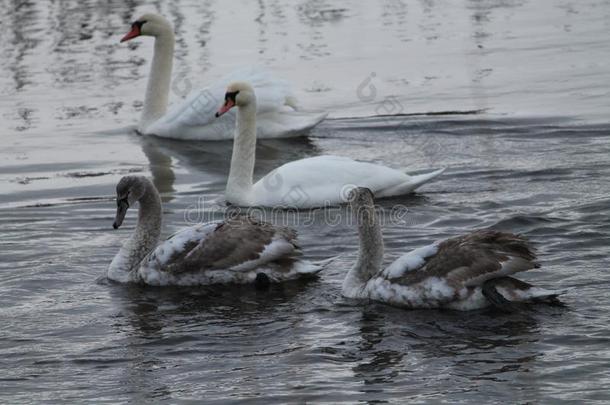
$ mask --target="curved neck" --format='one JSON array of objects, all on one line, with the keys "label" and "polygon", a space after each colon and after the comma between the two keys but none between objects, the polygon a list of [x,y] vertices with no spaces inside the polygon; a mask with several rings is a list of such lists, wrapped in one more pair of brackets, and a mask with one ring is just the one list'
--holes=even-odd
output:
[{"label": "curved neck", "polygon": [[139,200],[138,220],[135,231],[132,235],[123,245],[111,263],[109,270],[109,278],[119,281],[135,281],[134,277],[134,272],[138,267],[140,263],[157,245],[161,231],[162,217],[162,212],[160,196],[152,184],[148,183],[144,194]]},{"label": "curved neck", "polygon": [[138,220],[134,234],[138,239],[139,244],[147,251],[140,257],[140,261],[157,243],[160,235],[162,222],[162,211],[161,200],[159,194],[152,183],[148,183],[144,195],[139,199]]},{"label": "curved neck", "polygon": [[238,107],[236,121],[236,125],[230,171],[227,183],[226,192],[226,200],[234,204],[247,204],[247,196],[251,192],[253,183],[253,173],[255,161],[256,143],[256,102],[253,101],[245,106]]},{"label": "curved neck", "polygon": [[357,261],[348,274],[344,282],[343,287],[344,291],[351,289],[364,287],[367,282],[381,271],[384,251],[384,246],[381,228],[375,210],[373,203],[356,207],[352,206],[353,213],[353,217],[357,222],[359,237],[359,249]]},{"label": "curved neck", "polygon": [[147,86],[143,110],[140,122],[140,129],[143,133],[148,126],[164,115],[167,109],[172,70],[174,47],[175,41],[173,31],[169,28],[155,37],[154,54]]}]

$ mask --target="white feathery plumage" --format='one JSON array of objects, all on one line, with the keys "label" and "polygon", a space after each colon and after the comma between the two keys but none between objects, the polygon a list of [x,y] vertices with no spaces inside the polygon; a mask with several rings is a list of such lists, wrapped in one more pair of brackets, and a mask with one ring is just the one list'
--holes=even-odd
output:
[{"label": "white feathery plumage", "polygon": [[158,14],[146,13],[132,24],[132,29],[121,41],[127,41],[139,36],[151,36],[155,38],[154,51],[141,120],[138,127],[140,133],[184,140],[222,140],[234,138],[235,118],[233,113],[219,119],[215,119],[215,112],[222,101],[227,84],[236,80],[247,80],[253,84],[260,96],[259,109],[257,113],[260,138],[278,138],[302,135],[322,121],[328,114],[297,110],[297,101],[286,81],[273,77],[267,70],[257,66],[246,67],[236,70],[210,85],[200,90],[191,91],[185,100],[174,105],[168,110],[175,40],[172,26],[168,20]]},{"label": "white feathery plumage", "polygon": [[253,283],[262,273],[272,282],[280,282],[310,276],[322,270],[329,262],[314,263],[301,259],[301,253],[296,243],[296,232],[288,228],[279,227],[248,217],[240,217],[193,226],[180,230],[161,243],[157,241],[161,226],[161,205],[158,193],[151,181],[141,176],[125,176],[117,186],[117,217],[115,221],[115,229],[120,226],[129,206],[139,203],[139,217],[135,232],[123,245],[109,266],[107,277],[112,280],[124,283],[135,282],[158,286],[173,285],[203,285],[221,283]]},{"label": "white feathery plumage", "polygon": [[483,308],[490,305],[503,306],[511,302],[541,302],[558,303],[556,297],[563,292],[542,289],[508,276],[537,267],[534,253],[524,238],[513,234],[488,230],[477,231],[416,249],[400,257],[384,269],[380,268],[383,251],[383,243],[380,226],[374,209],[372,192],[365,188],[358,188],[349,193],[352,211],[364,217],[357,218],[360,238],[360,248],[358,261],[347,274],[342,287],[343,295],[350,298],[366,298],[406,308],[449,308],[459,310],[469,310]]},{"label": "white feathery plumage", "polygon": [[[337,205],[347,202],[346,196],[350,189],[358,186],[367,187],[379,197],[388,197],[410,193],[418,187],[440,175],[445,169],[436,170],[419,176],[411,176],[399,170],[376,164],[358,161],[345,157],[326,155],[297,160],[280,166],[253,184],[253,172],[255,160],[257,129],[256,123],[258,118],[255,113],[258,100],[257,92],[248,82],[233,82],[227,87],[227,97],[235,93],[234,105],[238,108],[236,120],[239,131],[234,140],[231,167],[225,197],[230,204],[241,206],[256,206],[302,208],[310,208]],[[228,111],[232,111],[232,105],[228,104]]]}]

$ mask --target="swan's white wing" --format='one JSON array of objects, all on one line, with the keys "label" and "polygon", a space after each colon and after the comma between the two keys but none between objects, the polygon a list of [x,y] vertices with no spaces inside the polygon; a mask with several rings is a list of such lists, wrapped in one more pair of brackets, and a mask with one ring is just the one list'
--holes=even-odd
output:
[{"label": "swan's white wing", "polygon": [[405,273],[420,269],[426,264],[426,260],[435,255],[438,251],[438,244],[432,244],[430,245],[421,247],[401,256],[382,271],[383,276],[389,279],[396,279],[402,277]]},{"label": "swan's white wing", "polygon": [[155,248],[141,263],[140,268],[145,268],[164,269],[168,266],[181,262],[188,253],[194,248],[205,242],[213,233],[220,224],[220,222],[215,222],[194,226],[182,229],[169,237]]},{"label": "swan's white wing", "polygon": [[235,125],[235,111],[232,110],[217,119],[215,114],[223,102],[227,86],[233,81],[242,80],[249,82],[254,88],[257,96],[257,114],[262,115],[281,112],[290,113],[295,105],[295,100],[286,81],[274,78],[266,70],[256,67],[252,67],[238,70],[222,78],[204,89],[192,92],[184,101],[172,106],[165,115],[143,130],[147,134],[152,134],[164,137],[187,139],[232,139]]},{"label": "swan's white wing", "polygon": [[305,208],[339,204],[345,202],[349,192],[354,186],[367,187],[374,193],[409,182],[411,177],[401,171],[375,164],[357,161],[345,157],[327,155],[298,160],[284,165],[271,172],[254,185],[254,205],[273,206],[283,206]]}]

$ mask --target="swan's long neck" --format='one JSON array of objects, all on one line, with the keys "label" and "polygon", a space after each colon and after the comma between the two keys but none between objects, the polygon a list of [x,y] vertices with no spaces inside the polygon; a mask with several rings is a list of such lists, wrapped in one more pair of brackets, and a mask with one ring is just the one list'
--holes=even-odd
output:
[{"label": "swan's long neck", "polygon": [[380,225],[376,215],[373,203],[363,205],[356,207],[352,206],[354,217],[357,222],[359,237],[359,249],[357,261],[348,274],[343,284],[343,290],[345,296],[352,297],[358,297],[362,295],[366,295],[363,290],[367,282],[381,271],[384,251],[384,247],[382,233]]},{"label": "swan's long neck", "polygon": [[155,37],[154,54],[147,86],[143,110],[140,122],[140,129],[143,133],[148,126],[164,115],[167,109],[171,79],[174,49],[175,40],[173,30],[169,27],[160,34]]},{"label": "swan's long neck", "polygon": [[142,259],[155,248],[158,242],[161,230],[162,218],[162,214],[161,201],[158,193],[151,184],[148,184],[145,192],[139,201],[138,220],[135,231],[132,235],[123,245],[113,260],[109,268],[108,277],[114,280],[124,282],[133,281],[137,281],[137,276],[136,272]]},{"label": "swan's long neck", "polygon": [[247,199],[252,189],[253,181],[253,173],[255,161],[256,141],[256,103],[253,101],[246,105],[238,107],[236,122],[236,131],[234,139],[230,171],[227,183],[226,194],[227,201],[239,205],[248,205]]}]

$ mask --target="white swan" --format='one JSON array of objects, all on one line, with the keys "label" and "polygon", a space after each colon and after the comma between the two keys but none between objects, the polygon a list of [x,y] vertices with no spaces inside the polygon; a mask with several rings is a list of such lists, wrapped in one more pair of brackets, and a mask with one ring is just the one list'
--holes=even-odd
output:
[{"label": "white swan", "polygon": [[382,234],[373,203],[373,195],[369,189],[358,188],[350,192],[350,207],[358,226],[360,242],[358,259],[344,280],[342,288],[343,295],[350,298],[367,298],[406,308],[448,308],[460,310],[468,310],[482,308],[491,304],[503,310],[517,309],[512,302],[542,302],[561,305],[557,298],[561,292],[542,289],[508,276],[515,273],[539,267],[535,260],[535,254],[524,237],[512,234],[490,230],[481,230],[416,249],[404,255],[382,270],[383,252]]},{"label": "white swan", "polygon": [[139,36],[151,36],[155,38],[153,59],[144,102],[144,107],[138,128],[140,133],[170,138],[194,140],[218,140],[233,138],[234,118],[228,117],[222,120],[214,120],[215,109],[222,99],[227,84],[235,80],[249,80],[259,92],[258,128],[260,136],[266,138],[287,137],[301,135],[322,121],[327,114],[311,113],[297,111],[295,98],[291,95],[286,82],[272,78],[269,73],[259,68],[253,67],[236,71],[208,87],[198,91],[194,91],[182,102],[174,106],[167,113],[168,99],[170,89],[175,39],[172,26],[164,17],[154,14],[145,14],[132,23],[131,29],[120,41],[127,41]]},{"label": "white swan", "polygon": [[244,216],[185,228],[158,244],[161,229],[162,213],[160,197],[151,181],[141,176],[126,176],[121,179],[116,187],[117,197],[117,212],[113,226],[116,230],[122,223],[128,208],[139,202],[138,222],[134,233],[123,245],[108,267],[107,277],[118,282],[137,282],[152,285],[202,285],[222,283],[261,283],[278,282],[311,276],[322,270],[329,260],[317,264],[299,259],[300,251],[296,244],[296,231],[286,227],[279,227]]},{"label": "white swan", "polygon": [[224,103],[216,115],[220,116],[231,110],[233,106],[238,106],[236,131],[233,148],[230,172],[225,195],[228,203],[241,206],[254,206],[308,208],[336,205],[345,202],[348,191],[355,186],[363,186],[372,190],[377,197],[387,197],[410,193],[418,187],[441,174],[444,169],[416,176],[410,176],[400,171],[376,164],[361,162],[345,157],[328,155],[302,159],[285,164],[271,172],[254,184],[253,179],[257,131],[256,121],[257,97],[252,86],[245,82],[234,82],[228,87]]}]

